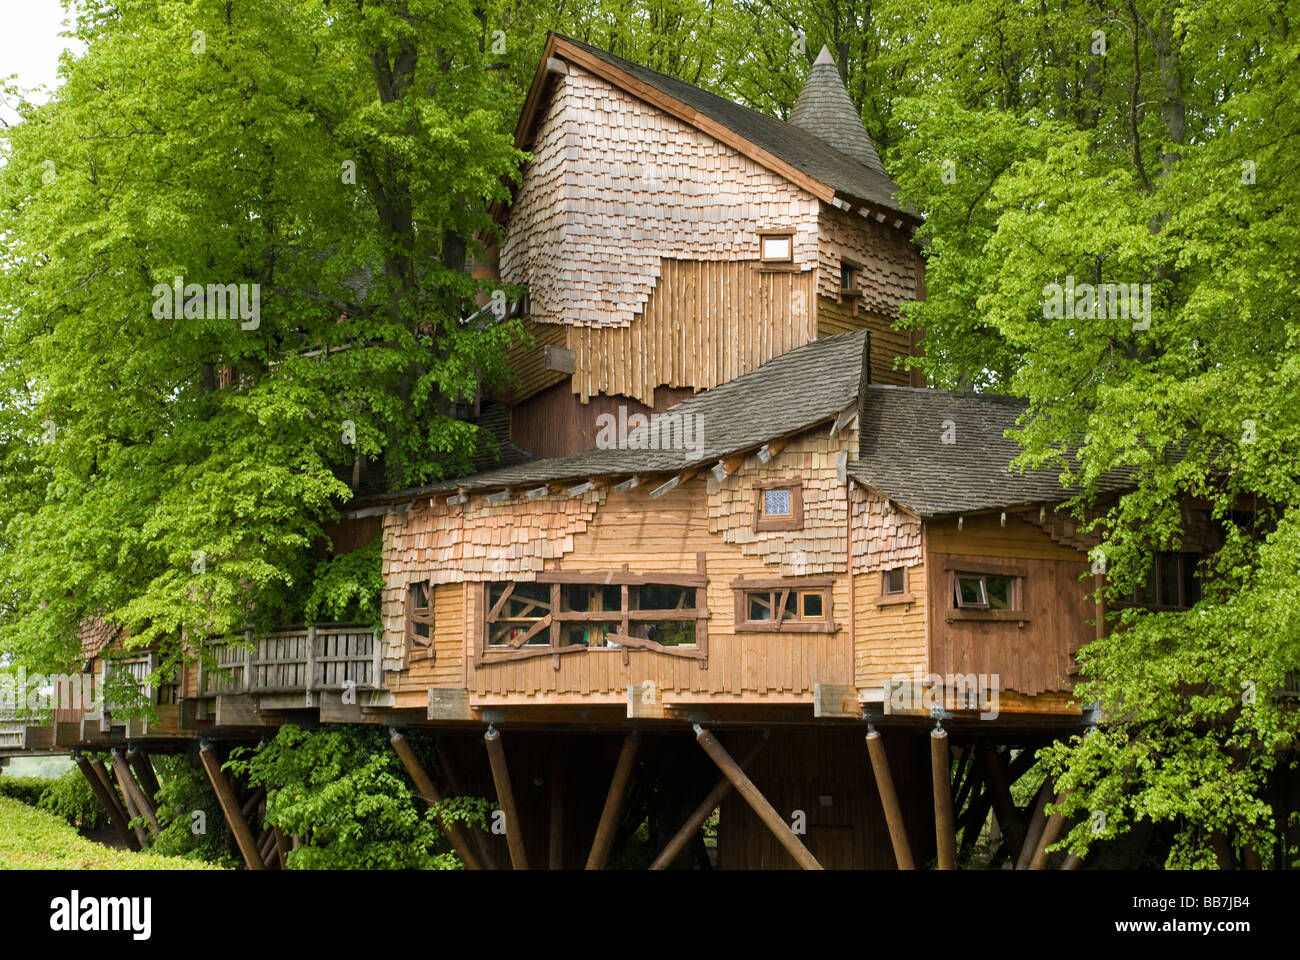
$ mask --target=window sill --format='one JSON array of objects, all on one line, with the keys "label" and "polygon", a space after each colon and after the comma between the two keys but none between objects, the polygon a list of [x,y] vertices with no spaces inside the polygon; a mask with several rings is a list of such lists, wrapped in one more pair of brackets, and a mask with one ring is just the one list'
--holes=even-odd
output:
[{"label": "window sill", "polygon": [[946,619],[949,623],[956,621],[977,622],[1016,622],[1022,627],[1031,621],[1024,611],[1012,610],[953,610],[948,612]]},{"label": "window sill", "polygon": [[758,269],[760,273],[795,273],[802,272],[802,267],[795,263],[783,261],[760,261]]},{"label": "window sill", "polygon": [[903,604],[911,604],[915,602],[915,597],[909,593],[901,594],[889,594],[883,595],[875,601],[874,605],[878,608]]},{"label": "window sill", "polygon": [[840,628],[834,624],[823,621],[807,622],[797,621],[778,624],[764,621],[751,622],[747,621],[735,625],[734,633],[813,633],[830,634],[839,632]]}]

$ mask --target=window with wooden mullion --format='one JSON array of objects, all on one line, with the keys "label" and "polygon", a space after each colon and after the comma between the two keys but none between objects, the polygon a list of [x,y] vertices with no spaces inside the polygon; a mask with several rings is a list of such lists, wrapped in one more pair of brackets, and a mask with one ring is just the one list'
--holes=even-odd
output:
[{"label": "window with wooden mullion", "polygon": [[432,585],[426,581],[410,583],[407,590],[406,613],[407,657],[410,662],[432,659],[434,655],[434,623],[433,590]]}]

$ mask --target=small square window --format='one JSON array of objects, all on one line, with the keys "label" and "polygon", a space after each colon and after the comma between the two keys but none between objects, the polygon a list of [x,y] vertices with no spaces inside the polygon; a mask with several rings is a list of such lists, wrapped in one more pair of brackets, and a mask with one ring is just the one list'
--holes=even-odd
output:
[{"label": "small square window", "polygon": [[823,605],[823,595],[819,592],[805,592],[800,594],[800,620],[824,620]]},{"label": "small square window", "polygon": [[803,514],[802,485],[797,481],[781,481],[777,482],[764,482],[756,485],[755,516],[755,531],[788,530],[803,529]]},{"label": "small square window", "polygon": [[763,516],[768,517],[789,517],[792,513],[792,500],[790,488],[776,488],[763,491]]},{"label": "small square window", "polygon": [[767,235],[761,237],[761,259],[765,261],[791,261],[793,250],[793,234],[781,234],[779,235]]},{"label": "small square window", "polygon": [[882,576],[884,594],[901,594],[906,592],[906,568],[901,567],[883,571]]},{"label": "small square window", "polygon": [[840,271],[840,287],[842,291],[854,291],[857,287],[857,272],[858,268],[848,263],[841,262]]}]

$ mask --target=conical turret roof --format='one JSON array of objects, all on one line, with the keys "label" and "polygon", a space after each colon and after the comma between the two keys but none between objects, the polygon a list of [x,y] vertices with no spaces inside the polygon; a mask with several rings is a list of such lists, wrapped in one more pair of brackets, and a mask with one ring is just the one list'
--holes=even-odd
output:
[{"label": "conical turret roof", "polygon": [[823,46],[808,75],[789,118],[790,123],[818,137],[877,172],[885,173],[883,165],[840,76],[835,61],[827,47]]}]

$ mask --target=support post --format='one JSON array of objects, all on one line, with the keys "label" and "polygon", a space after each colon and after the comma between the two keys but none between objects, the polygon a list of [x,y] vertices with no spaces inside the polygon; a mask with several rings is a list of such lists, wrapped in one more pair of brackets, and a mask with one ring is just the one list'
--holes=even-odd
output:
[{"label": "support post", "polygon": [[287,856],[290,848],[289,842],[282,829],[278,826],[273,828],[273,834],[275,838],[277,855],[279,862],[279,866],[281,870],[287,869]]},{"label": "support post", "polygon": [[625,736],[598,825],[586,866],[586,870],[601,870],[606,865],[631,778],[638,745],[638,735],[635,730]]},{"label": "support post", "polygon": [[1044,780],[1036,797],[1035,805],[1016,864],[1015,869],[1023,870],[1028,868],[1046,824],[1046,815],[1045,810],[1048,800],[1052,795],[1050,778]]},{"label": "support post", "polygon": [[931,765],[934,802],[938,870],[956,870],[955,829],[950,780],[950,756],[947,732],[937,725],[930,735]]},{"label": "support post", "polygon": [[525,844],[524,845],[506,760],[499,732],[491,724],[484,736],[485,745],[487,750],[498,801],[506,819],[506,836],[512,867],[516,870],[528,870]]},{"label": "support post", "polygon": [[1056,798],[1054,804],[1054,811],[1047,823],[1036,846],[1035,851],[1029,865],[1029,870],[1041,870],[1046,868],[1047,858],[1047,849],[1058,840],[1063,828],[1065,819],[1060,808],[1071,792],[1067,790],[1060,793]]},{"label": "support post", "polygon": [[222,770],[211,743],[204,741],[200,747],[200,758],[227,821],[233,833],[247,868],[251,870],[261,870],[266,868],[259,854],[256,842],[242,813],[241,806]]},{"label": "support post", "polygon": [[[664,870],[673,863],[685,847],[697,833],[712,812],[732,789],[732,782],[724,775],[692,813],[680,829],[676,832],[650,866],[649,870]],[[767,744],[770,734],[764,730],[762,738],[744,755],[739,765],[742,770],[750,766]]]},{"label": "support post", "polygon": [[131,851],[140,849],[138,842],[129,827],[125,812],[117,801],[117,797],[106,788],[106,778],[101,778],[95,770],[89,760],[79,752],[73,752],[73,760],[89,784],[123,842]]},{"label": "support post", "polygon": [[732,757],[712,735],[698,724],[694,724],[697,741],[777,839],[803,869],[818,870],[823,869],[821,865],[743,771]]},{"label": "support post", "polygon": [[136,781],[128,763],[120,750],[114,747],[110,753],[115,773],[124,794],[136,809],[138,815],[144,817],[153,838],[157,837],[161,830],[152,805]]},{"label": "support post", "polygon": [[152,804],[156,805],[160,786],[150,756],[145,750],[135,747],[130,747],[127,752],[127,758],[141,787]]},{"label": "support post", "polygon": [[[450,754],[440,738],[435,743],[435,749],[444,775],[453,794],[457,796],[466,796],[467,792],[457,775],[455,766],[451,761]],[[470,837],[481,865],[486,870],[495,870],[499,869],[488,843],[486,830],[470,827]]]},{"label": "support post", "polygon": [[898,800],[884,745],[880,733],[871,726],[865,737],[877,788],[885,815],[898,870],[914,870],[915,866],[907,835],[901,807]]},{"label": "support post", "polygon": [[[433,782],[421,765],[405,737],[400,731],[390,728],[390,743],[399,757],[423,799],[432,807],[441,803],[443,799]],[[469,870],[481,870],[482,866],[471,850],[460,824],[455,821],[444,821],[439,817],[441,824],[454,851]]]}]

